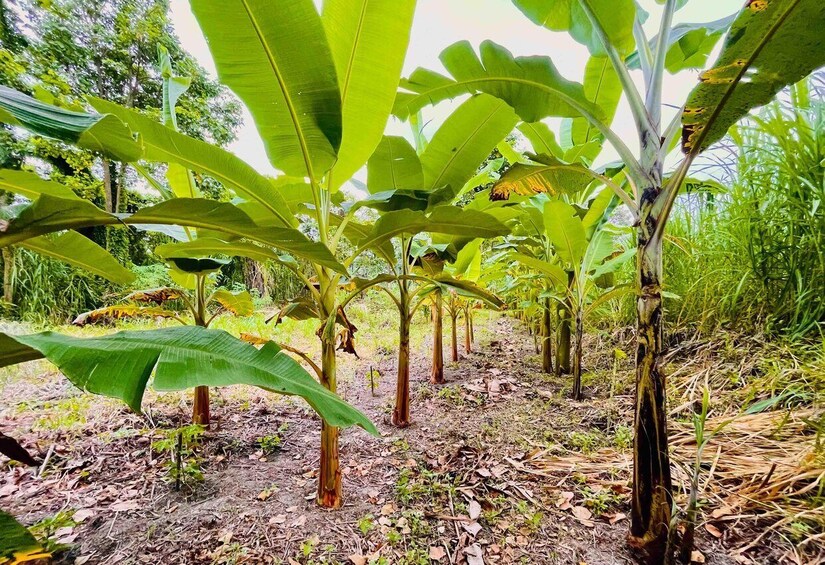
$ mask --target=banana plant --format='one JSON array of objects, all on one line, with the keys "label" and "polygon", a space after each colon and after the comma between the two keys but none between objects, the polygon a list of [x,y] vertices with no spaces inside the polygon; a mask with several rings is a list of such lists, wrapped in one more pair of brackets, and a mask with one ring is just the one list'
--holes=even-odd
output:
[{"label": "banana plant", "polygon": [[[139,318],[165,318],[175,320],[182,324],[208,328],[216,317],[224,311],[240,316],[248,316],[254,313],[254,304],[248,291],[233,292],[223,289],[214,289],[214,274],[230,261],[207,258],[197,259],[171,257],[167,259],[172,278],[180,283],[180,287],[165,287],[133,291],[124,298],[125,303],[97,309],[78,315],[72,324],[79,326],[122,319]],[[197,386],[194,391],[192,422],[209,428],[210,423],[209,389],[205,386]],[[177,311],[164,308],[164,304],[177,301],[182,302],[192,319],[188,320]],[[164,246],[160,246],[155,252],[162,255]],[[219,307],[210,313],[210,307]]]},{"label": "banana plant", "polygon": [[[691,0],[656,0],[663,6],[656,35],[648,39],[645,23],[649,16],[631,0],[512,0],[532,22],[556,31],[566,31],[614,72],[634,118],[640,150],[638,154],[610,127],[609,110],[579,84],[564,79],[548,57],[513,57],[505,48],[487,40],[480,45],[480,58],[467,41],[448,47],[440,56],[449,76],[419,68],[403,83],[393,111],[405,118],[426,106],[466,93],[485,92],[506,101],[527,125],[552,117],[571,118],[571,127],[610,144],[623,161],[632,190],[629,198],[623,193],[635,222],[637,249],[637,384],[634,429],[635,434],[630,542],[650,564],[665,562],[672,504],[672,494],[668,448],[665,379],[660,367],[663,352],[662,265],[662,241],[669,217],[683,181],[696,157],[724,136],[730,127],[754,108],[770,101],[781,88],[799,81],[825,63],[825,44],[820,30],[825,22],[825,5],[817,0],[748,1],[738,14],[714,22],[674,25],[674,14]],[[663,74],[704,67],[713,48],[721,36],[726,35],[718,60],[700,74],[700,83],[667,122],[663,116]],[[670,177],[665,176],[664,160],[675,148],[681,135],[684,158]],[[632,69],[641,69],[643,91],[632,78]]]},{"label": "banana plant", "polygon": [[[451,349],[453,362],[458,362],[457,318],[462,314],[464,318],[464,348],[466,353],[470,353],[472,349],[472,307],[475,301],[472,296],[463,295],[451,289],[447,306],[447,310],[451,320]],[[446,266],[446,271],[452,276],[477,284],[481,276],[482,253],[481,249],[482,239],[478,238],[467,244],[459,253],[455,262]]]},{"label": "banana plant", "polygon": [[[369,197],[357,203],[357,207],[369,207],[382,213],[371,228],[349,220],[347,236],[358,242],[359,249],[370,251],[385,261],[390,272],[368,281],[359,281],[350,297],[375,285],[391,296],[399,311],[399,346],[397,370],[396,402],[392,418],[393,425],[404,427],[410,425],[409,382],[409,335],[411,318],[427,301],[431,302],[434,327],[433,367],[432,382],[443,382],[443,359],[441,355],[440,304],[442,294],[451,290],[480,298],[497,307],[500,303],[496,297],[469,281],[456,278],[461,273],[444,271],[444,258],[457,255],[463,261],[465,251],[476,238],[491,238],[508,233],[508,228],[491,214],[470,207],[460,208],[449,204],[473,176],[481,162],[513,126],[514,117],[505,115],[506,119],[492,122],[488,128],[481,128],[464,117],[474,113],[479,104],[490,105],[493,116],[503,107],[492,97],[473,97],[445,121],[425,146],[419,141],[420,154],[402,137],[386,136],[368,162],[367,188]],[[468,141],[457,155],[451,149],[456,138]],[[351,218],[355,205],[348,213]]]},{"label": "banana plant", "polygon": [[[339,309],[336,296],[339,280],[347,268],[334,257],[343,234],[343,225],[331,225],[334,194],[365,161],[379,143],[391,108],[409,38],[414,1],[327,0],[320,15],[312,0],[291,0],[279,3],[277,11],[265,0],[240,1],[192,0],[192,9],[207,39],[221,80],[248,106],[274,167],[285,174],[274,181],[264,176],[227,151],[183,135],[132,110],[93,97],[88,100],[98,114],[68,113],[51,107],[32,113],[33,103],[0,93],[0,120],[97,151],[130,164],[143,161],[179,165],[195,173],[212,177],[237,193],[238,205],[178,197],[159,204],[163,219],[144,210],[128,216],[105,217],[95,211],[73,209],[64,202],[51,202],[50,214],[27,214],[0,238],[0,245],[28,239],[27,235],[100,224],[169,224],[214,231],[211,241],[181,242],[186,251],[201,257],[214,254],[278,258],[284,252],[308,260],[319,284],[316,289],[300,269],[295,269],[305,280],[318,307],[322,352],[322,383],[329,392],[336,390],[334,328]],[[322,430],[318,504],[335,508],[342,503],[338,451],[338,426],[324,420]],[[316,238],[312,242],[298,230],[295,206],[309,200],[312,206],[303,208],[314,221]],[[32,205],[43,208],[41,195]],[[288,257],[283,264],[295,265]],[[60,221],[52,212],[60,210]]]},{"label": "banana plant", "polygon": [[[532,224],[542,231],[539,238],[541,244],[533,254],[513,253],[512,258],[544,275],[549,283],[548,294],[566,309],[571,309],[566,313],[575,321],[574,330],[573,381],[572,396],[574,400],[582,400],[581,372],[583,325],[585,317],[605,302],[633,292],[629,285],[613,285],[610,276],[633,256],[635,249],[616,251],[615,232],[606,222],[606,218],[616,199],[611,190],[604,190],[590,201],[590,206],[580,212],[572,205],[562,200],[548,198],[544,195],[533,197],[527,205],[540,211],[524,222]],[[525,251],[529,250],[529,246],[522,246]],[[549,304],[543,309],[549,312]]]},{"label": "banana plant", "polygon": [[[407,48],[415,1],[326,0],[320,15],[312,0],[290,0],[278,4],[277,9],[264,0],[219,2],[215,0],[191,0],[192,9],[208,41],[220,80],[237,94],[250,111],[273,166],[285,174],[268,190],[288,201],[290,220],[299,214],[312,220],[316,241],[332,255],[338,253],[351,218],[339,218],[334,201],[341,186],[364,165],[381,140],[393,100]],[[345,319],[337,290],[355,255],[336,266],[310,260],[311,278],[296,268],[297,275],[303,278],[319,321],[321,384],[332,392],[337,389],[336,360],[337,321]],[[339,507],[342,503],[338,428],[324,423],[322,427],[317,500],[322,507]],[[263,202],[248,200],[244,205],[260,224],[275,224],[279,218]]]}]

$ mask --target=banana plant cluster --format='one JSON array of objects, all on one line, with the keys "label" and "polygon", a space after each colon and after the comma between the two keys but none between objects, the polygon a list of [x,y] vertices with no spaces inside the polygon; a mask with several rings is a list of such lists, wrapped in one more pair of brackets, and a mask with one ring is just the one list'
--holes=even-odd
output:
[{"label": "banana plant cluster", "polygon": [[[443,362],[441,342],[441,302],[444,293],[476,297],[497,308],[501,303],[498,298],[476,285],[465,276],[483,238],[492,238],[507,234],[509,230],[494,214],[452,204],[477,180],[479,166],[490,151],[513,128],[509,118],[482,131],[465,116],[480,104],[502,108],[500,102],[488,97],[474,97],[449,116],[429,141],[418,135],[415,149],[404,137],[385,136],[369,161],[366,187],[370,195],[357,203],[357,207],[369,207],[380,214],[370,231],[350,221],[350,229],[364,233],[359,245],[384,260],[389,272],[372,280],[357,281],[352,296],[371,287],[379,288],[390,296],[399,311],[399,341],[396,398],[392,419],[394,426],[405,427],[410,424],[409,365],[410,360],[409,335],[412,316],[429,301],[433,314],[433,383],[443,382]],[[456,138],[469,141],[458,155],[449,149]],[[392,233],[391,240],[379,237],[381,233]],[[445,262],[455,262],[445,269]]]},{"label": "banana plant cluster", "polygon": [[[390,292],[399,307],[401,346],[405,325],[431,289],[436,300],[451,289],[485,300],[485,293],[468,279],[460,255],[478,239],[504,235],[516,223],[534,245],[516,246],[519,261],[545,279],[536,298],[560,302],[580,341],[583,316],[607,298],[594,298],[599,279],[630,252],[615,255],[614,229],[604,222],[615,196],[627,209],[635,235],[637,327],[634,469],[630,540],[652,564],[666,561],[672,502],[662,355],[663,323],[662,241],[670,213],[693,161],[750,110],[825,63],[825,5],[816,0],[749,1],[739,13],[714,22],[673,25],[676,12],[690,0],[664,0],[657,32],[648,39],[653,24],[633,0],[512,0],[533,23],[568,34],[591,52],[582,84],[563,78],[549,57],[515,57],[502,46],[486,40],[476,52],[469,42],[455,43],[440,55],[446,74],[420,69],[399,83],[415,6],[414,0],[325,0],[320,13],[312,0],[191,0],[192,9],[208,42],[220,78],[248,107],[278,178],[264,176],[228,151],[176,131],[173,105],[187,84],[161,59],[164,96],[162,123],[109,101],[88,97],[88,113],[59,108],[0,86],[0,122],[81,147],[134,167],[165,199],[128,215],[108,213],[75,195],[71,189],[27,171],[0,170],[0,187],[24,199],[2,211],[0,246],[17,245],[81,266],[117,282],[128,283],[132,275],[105,252],[73,230],[96,225],[160,230],[177,239],[166,259],[199,261],[229,256],[278,261],[306,283],[305,309],[317,320],[320,345],[319,383],[271,341],[258,349],[228,334],[196,325],[77,339],[48,332],[25,336],[0,335],[0,366],[44,357],[55,363],[71,381],[90,391],[123,399],[137,411],[151,374],[159,391],[243,383],[305,398],[323,417],[317,502],[330,508],[342,505],[338,427],[356,424],[375,432],[367,418],[336,396],[336,346],[351,350],[353,329],[346,320],[345,307],[354,294],[374,285]],[[719,59],[700,75],[700,83],[669,121],[663,119],[664,74],[705,67],[714,44],[727,33]],[[369,251],[386,259],[391,273],[342,293],[355,257]],[[494,201],[477,198],[458,208],[456,201],[498,169],[494,162],[477,169],[496,146],[512,166],[490,193]],[[423,136],[419,111],[440,101],[469,95],[428,141]],[[610,127],[620,97],[626,98],[639,135],[637,153]],[[197,177],[209,176],[236,193],[232,203],[207,200],[197,192]],[[401,139],[383,137],[391,113],[414,124],[415,148]],[[347,203],[342,188],[368,161],[367,197]],[[396,425],[409,423],[408,381],[400,354]],[[597,170],[592,166],[604,143],[611,145],[622,161],[616,168]],[[524,158],[502,141],[516,128],[531,142],[534,152]],[[430,255],[454,258],[459,266],[422,274]],[[668,176],[663,165],[682,137],[683,160]],[[563,118],[558,140],[542,119]],[[378,210],[375,224],[363,224],[359,209]],[[528,234],[530,220],[541,217],[541,229]],[[113,372],[130,373],[116,383],[105,377]],[[158,167],[166,169],[165,181],[152,176]],[[344,254],[344,239],[357,247]],[[640,70],[641,90],[631,74]]]},{"label": "banana plant cluster", "polygon": [[[425,107],[464,94],[484,92],[507,102],[522,120],[525,129],[547,117],[571,118],[571,137],[608,142],[621,158],[631,189],[616,191],[631,212],[636,235],[637,353],[637,387],[635,412],[634,477],[630,541],[650,563],[662,563],[666,560],[672,505],[665,399],[665,379],[660,367],[663,349],[662,243],[667,221],[684,180],[695,158],[726,134],[728,128],[754,108],[770,101],[782,87],[798,82],[825,63],[825,46],[818,30],[825,21],[825,5],[815,0],[748,1],[739,13],[715,22],[674,24],[674,15],[690,0],[657,0],[663,7],[655,36],[647,37],[654,24],[633,0],[512,0],[533,23],[555,31],[565,31],[615,76],[633,116],[638,136],[638,154],[610,126],[610,111],[581,85],[563,78],[549,57],[514,57],[503,47],[490,41],[481,43],[478,55],[467,41],[449,46],[440,56],[447,75],[420,68],[402,83],[395,110],[400,117],[410,116]],[[726,34],[723,48],[716,62],[700,74],[700,83],[667,122],[663,115],[663,75],[705,66],[715,43]],[[675,149],[680,137],[684,157],[670,176],[665,175],[665,158]],[[630,73],[635,69],[641,70],[641,90]]]},{"label": "banana plant cluster", "polygon": [[[133,110],[91,97],[88,101],[97,113],[74,112],[43,104],[5,88],[0,93],[0,119],[6,123],[102,153],[113,159],[143,167],[148,164],[167,165],[168,191],[172,198],[132,214],[105,214],[90,203],[70,196],[70,191],[32,173],[3,171],[3,188],[33,199],[5,223],[0,245],[19,244],[45,234],[95,225],[181,226],[198,230],[197,237],[178,242],[174,257],[198,260],[215,255],[244,256],[257,260],[272,259],[295,268],[297,258],[309,262],[320,285],[308,285],[317,304],[321,326],[323,379],[319,390],[335,392],[335,353],[332,344],[338,307],[336,300],[337,281],[348,269],[334,255],[343,230],[332,226],[332,203],[341,185],[364,163],[380,140],[391,108],[407,44],[414,3],[329,1],[320,15],[312,1],[282,2],[275,11],[268,2],[234,2],[192,1],[192,7],[209,42],[221,78],[249,107],[274,166],[285,174],[277,179],[268,179],[225,150],[177,132],[164,103],[165,123],[158,123]],[[354,423],[324,414],[319,500],[323,506],[341,505],[337,444],[338,426]],[[209,176],[233,190],[239,199],[233,203],[208,201],[192,191],[192,173]],[[318,236],[314,242],[298,230],[297,209],[309,210]],[[182,85],[166,72],[165,92],[180,92]],[[375,32],[393,30],[391,45]]]},{"label": "banana plant cluster", "polygon": [[[543,346],[543,369],[550,371],[551,314],[558,311],[559,324],[566,324],[573,320],[573,346],[572,365],[573,381],[572,396],[576,401],[582,398],[581,373],[583,325],[585,317],[604,303],[633,291],[628,285],[615,285],[612,275],[632,258],[635,249],[618,250],[616,241],[621,233],[618,228],[607,223],[607,219],[617,200],[611,190],[602,190],[584,206],[577,206],[561,199],[550,199],[544,193],[533,197],[522,204],[524,214],[519,228],[514,233],[522,235],[512,251],[505,256],[508,260],[515,260],[542,277],[545,284],[542,292],[537,297],[541,306],[541,334]],[[569,357],[569,343],[564,342],[571,334],[560,331],[561,338],[557,347],[557,366],[560,373]]]},{"label": "banana plant cluster", "polygon": [[[92,97],[87,100],[95,112],[76,112],[44,104],[5,88],[0,91],[0,117],[5,123],[100,152],[107,157],[131,164],[166,200],[131,214],[109,214],[74,196],[69,189],[29,172],[2,171],[2,187],[32,200],[11,214],[0,237],[0,245],[23,245],[37,237],[95,225],[132,226],[160,230],[178,239],[165,252],[167,259],[199,261],[221,255],[278,261],[305,281],[309,311],[318,319],[321,347],[320,382],[327,391],[336,392],[336,344],[342,332],[336,329],[346,317],[339,291],[353,261],[361,252],[383,246],[394,238],[429,232],[462,236],[471,224],[480,236],[502,235],[507,228],[484,213],[460,210],[400,208],[372,225],[360,226],[355,215],[359,206],[343,206],[341,187],[364,164],[382,142],[384,126],[392,108],[408,40],[414,2],[329,0],[320,14],[311,0],[291,0],[274,10],[268,2],[223,2],[193,0],[192,8],[209,43],[221,79],[248,106],[274,167],[284,174],[274,179],[263,176],[227,151],[177,132],[173,107],[186,85],[162,56],[161,67],[164,84],[163,123],[159,123],[131,109]],[[421,154],[422,183],[415,188],[427,191],[457,194],[495,144],[511,130],[517,118],[504,102],[485,95],[470,98],[448,121]],[[338,452],[339,420],[323,419],[317,502],[330,508],[342,502]],[[199,197],[195,176],[209,176],[233,190],[237,197],[232,203],[212,201]],[[478,111],[490,115],[488,126],[479,130],[473,123]],[[345,237],[358,248],[347,257],[339,259]],[[166,166],[166,182],[153,178],[151,169]],[[298,229],[301,219],[311,226],[309,238]],[[464,148],[458,155],[452,150],[461,140]],[[299,260],[309,265],[311,274],[305,273]],[[353,329],[343,325],[351,341]]]}]

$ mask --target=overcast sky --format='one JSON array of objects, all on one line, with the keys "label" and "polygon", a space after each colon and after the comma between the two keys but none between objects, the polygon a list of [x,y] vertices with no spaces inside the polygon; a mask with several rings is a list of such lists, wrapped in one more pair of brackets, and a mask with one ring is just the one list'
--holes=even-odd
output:
[{"label": "overcast sky", "polygon": [[[487,38],[507,47],[515,55],[549,55],[565,78],[581,81],[585,64],[589,56],[586,48],[573,41],[567,34],[552,32],[532,23],[508,0],[418,0],[403,76],[407,76],[416,68],[421,66],[444,72],[437,57],[444,48],[459,40],[466,39],[476,46]],[[184,47],[215,77],[215,68],[208,47],[186,0],[171,0],[172,21]],[[262,173],[273,173],[260,138],[248,113],[244,110],[244,122],[231,149]],[[743,0],[691,0],[676,16],[675,22],[707,22],[732,14],[742,7]],[[689,71],[666,77],[664,102],[676,106],[681,104],[696,83],[698,72]],[[634,151],[637,147],[635,130],[629,110],[623,101],[619,108],[613,127]],[[640,0],[640,4],[652,14],[645,28],[650,38],[655,34],[661,8],[654,0]],[[425,132],[429,137],[456,103],[445,103],[424,118],[431,120]],[[388,127],[391,134],[408,135],[409,126],[392,118]],[[609,161],[615,159],[615,153],[607,148],[599,161]],[[635,72],[633,77],[641,83],[641,72]],[[557,131],[552,120],[547,121]]]}]

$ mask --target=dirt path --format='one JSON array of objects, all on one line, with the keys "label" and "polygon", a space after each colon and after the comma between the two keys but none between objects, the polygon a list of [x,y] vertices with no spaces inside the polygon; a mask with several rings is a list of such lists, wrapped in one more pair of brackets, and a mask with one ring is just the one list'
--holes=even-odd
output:
[{"label": "dirt path", "polygon": [[[115,403],[76,395],[53,373],[33,379],[13,390],[16,398],[31,398],[27,408],[11,402],[7,385],[0,420],[0,430],[17,434],[43,455],[55,444],[44,474],[18,467],[0,467],[0,504],[28,524],[62,512],[51,524],[53,538],[70,546],[60,563],[232,564],[237,563],[431,563],[560,563],[596,565],[633,562],[623,542],[627,529],[628,475],[618,468],[609,486],[578,473],[574,465],[542,477],[520,463],[538,450],[586,455],[608,444],[630,457],[630,396],[609,396],[608,384],[612,363],[593,356],[586,394],[603,400],[574,403],[567,399],[568,381],[541,374],[531,338],[516,329],[513,320],[501,317],[478,329],[477,351],[446,367],[446,386],[428,385],[429,356],[417,351],[412,364],[413,427],[398,431],[387,424],[394,388],[394,360],[390,357],[375,360],[383,376],[373,397],[364,378],[344,380],[343,395],[377,422],[383,437],[374,438],[361,431],[345,431],[341,442],[346,504],[338,511],[321,511],[313,502],[319,433],[318,419],[299,402],[276,398],[254,389],[223,391],[213,407],[220,423],[191,449],[189,476],[202,473],[204,482],[185,481],[179,493],[168,480],[169,454],[151,448],[182,418],[180,398],[173,395],[157,400],[145,416],[132,415]],[[707,563],[731,563],[711,537],[700,531],[698,546]],[[612,376],[628,384],[629,366]],[[37,415],[44,406],[51,409],[45,421]],[[78,421],[67,421],[77,411]]]}]

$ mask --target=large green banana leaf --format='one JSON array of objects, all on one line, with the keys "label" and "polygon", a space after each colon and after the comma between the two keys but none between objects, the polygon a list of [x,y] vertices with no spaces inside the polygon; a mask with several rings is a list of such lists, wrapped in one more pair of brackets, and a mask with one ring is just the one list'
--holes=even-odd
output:
[{"label": "large green banana leaf", "polygon": [[212,237],[200,237],[190,241],[165,244],[159,246],[154,249],[155,254],[163,258],[172,257],[181,257],[196,258],[216,254],[249,258],[259,262],[264,262],[271,260],[282,262],[288,260],[285,256],[279,254],[267,247],[263,247],[255,244],[241,241],[227,241]]},{"label": "large green banana leaf", "polygon": [[[351,242],[357,245],[359,242],[367,240],[371,236],[374,226],[360,223],[351,219],[344,226],[343,235]],[[395,249],[392,241],[392,237],[383,237],[385,238],[376,239],[370,248],[389,264],[395,265]],[[342,220],[340,216],[333,214],[331,217],[331,224],[337,226],[341,224]]]},{"label": "large green banana leaf", "polygon": [[112,116],[90,114],[83,112],[76,112],[40,102],[24,94],[5,86],[0,86],[0,121],[25,128],[42,135],[77,145],[86,149],[98,151],[118,160],[130,162],[137,160],[142,153],[142,147],[125,125]]},{"label": "large green banana leaf", "polygon": [[41,195],[46,194],[61,198],[77,200],[84,200],[76,195],[72,189],[59,183],[50,181],[43,179],[35,173],[27,171],[0,168],[0,189],[20,195],[31,200],[35,199]]},{"label": "large green banana leaf", "polygon": [[360,247],[365,248],[375,247],[388,240],[401,234],[412,235],[425,232],[439,234],[463,236],[471,238],[490,238],[506,234],[510,230],[491,215],[473,210],[465,210],[452,206],[437,206],[428,214],[422,211],[404,209],[386,213],[377,220],[369,233],[358,242]]},{"label": "large green banana leaf", "polygon": [[604,43],[584,9],[588,7],[604,31],[611,45],[621,54],[629,53],[635,46],[633,27],[636,16],[636,3],[632,0],[513,0],[513,2],[531,21],[554,31],[568,31],[574,39],[588,48],[593,55],[606,55]]},{"label": "large green banana leaf", "polygon": [[130,284],[135,278],[134,273],[120,264],[108,251],[98,245],[88,238],[74,231],[68,231],[55,236],[44,235],[25,240],[20,245],[31,250],[81,268],[91,273],[99,276],[118,284]]},{"label": "large green banana leaf", "polygon": [[507,103],[490,95],[479,94],[466,101],[450,115],[436,132],[421,156],[425,187],[431,189],[449,185],[456,194],[475,173],[479,166],[502,139],[510,133],[518,122],[518,118]]},{"label": "large green banana leaf", "polygon": [[37,351],[15,340],[6,334],[0,332],[0,367],[5,366],[13,365],[24,362],[42,358],[42,355]]},{"label": "large green banana leaf", "polygon": [[[143,160],[167,163],[210,176],[246,198],[260,203],[284,225],[297,225],[284,199],[267,178],[255,171],[252,167],[229,151],[178,132],[132,109],[92,97],[89,101],[100,114],[69,112],[42,102],[6,87],[0,87],[0,121],[23,127],[34,133],[73,143],[85,148],[99,150],[105,144],[111,144],[108,154],[123,161],[132,162]],[[0,174],[0,187],[31,197],[25,190],[55,195],[68,198],[75,197],[71,190],[56,192],[62,190],[53,184],[37,187],[34,180],[24,183],[19,177],[32,174],[24,172],[3,170]],[[127,150],[119,148],[121,137],[131,140]],[[87,128],[78,136],[73,134],[83,125]],[[16,190],[3,186],[9,183],[16,185]],[[40,119],[41,114],[48,116],[48,120]],[[111,135],[105,135],[110,131],[121,132]]]},{"label": "large green banana leaf", "polygon": [[0,564],[9,563],[19,563],[41,559],[48,559],[50,554],[44,550],[27,528],[15,520],[12,515],[0,510]]},{"label": "large green banana leaf", "polygon": [[416,0],[328,0],[324,2],[322,19],[337,72],[342,101],[343,135],[337,161],[329,175],[329,187],[334,190],[361,168],[379,144],[392,108],[409,40]]},{"label": "large green banana leaf", "polygon": [[542,122],[522,122],[516,127],[527,139],[531,144],[533,148],[533,153],[552,155],[559,158],[563,157],[564,152],[556,139],[555,135],[548,125]]},{"label": "large green banana leaf", "polygon": [[[603,113],[604,123],[609,125],[613,121],[622,93],[622,87],[617,73],[607,57],[591,57],[586,64],[583,83],[586,98],[601,108]],[[602,142],[603,134],[586,119],[582,117],[564,119],[561,130],[561,145],[566,148],[584,145],[593,141]],[[595,154],[585,155],[591,162],[597,155],[600,148],[600,143],[596,147]]]},{"label": "large green banana leaf", "polygon": [[[143,398],[150,376],[154,373],[153,387],[160,391],[186,390],[198,386],[220,387],[242,384],[257,386],[276,393],[303,397],[329,424],[341,427],[358,425],[377,436],[377,429],[363,414],[320,385],[293,359],[279,349],[275,343],[269,342],[259,350],[221,330],[215,330],[194,326],[142,331],[124,331],[100,337],[80,338],[49,332],[20,336],[4,335],[3,341],[11,340],[29,348],[29,354],[38,354],[56,365],[69,380],[82,390],[123,400],[135,411],[140,411]],[[8,365],[10,360],[6,354],[0,354],[0,366]]]},{"label": "large green banana leaf", "polygon": [[457,279],[446,274],[439,274],[430,279],[439,286],[455,290],[458,294],[466,297],[479,299],[494,308],[500,308],[504,303],[494,294],[488,291],[482,287],[468,280]]},{"label": "large green banana leaf", "polygon": [[700,75],[700,83],[689,96],[683,114],[682,150],[689,154],[698,154],[723,137],[730,127],[754,108],[766,104],[785,86],[797,82],[825,63],[825,3],[820,0],[773,0],[748,2],[732,25],[718,59],[713,67]]},{"label": "large green banana leaf", "polygon": [[585,229],[581,220],[572,205],[560,200],[550,200],[544,206],[544,217],[545,231],[553,244],[556,252],[562,261],[569,265],[574,266],[580,264],[588,247]]},{"label": "large green banana leaf", "polygon": [[[688,68],[703,68],[711,52],[738,14],[731,15],[711,22],[701,23],[683,23],[675,25],[670,31],[668,38],[668,49],[665,62],[665,68],[672,74]],[[627,57],[625,62],[630,69],[640,69],[640,64],[638,50]],[[649,43],[651,49],[655,49],[658,42],[658,35],[652,38]]]},{"label": "large green banana leaf", "polygon": [[555,288],[560,289],[566,288],[568,281],[568,276],[562,267],[555,263],[552,263],[523,254],[518,253],[514,253],[509,256],[522,264],[544,275],[548,278]]},{"label": "large green banana leaf", "polygon": [[240,196],[259,203],[278,219],[283,225],[290,226],[298,225],[283,197],[268,178],[255,171],[250,165],[232,153],[215,145],[187,136],[131,109],[97,98],[91,98],[90,102],[97,111],[116,116],[140,135],[144,151],[141,158],[150,161],[172,163],[193,171],[210,176],[233,190]]},{"label": "large green banana leaf", "polygon": [[471,241],[465,245],[458,253],[454,262],[447,267],[449,273],[455,276],[460,276],[467,280],[473,281],[477,281],[480,274],[481,251],[480,247],[483,240],[479,238]]},{"label": "large green banana leaf", "polygon": [[447,202],[453,197],[454,191],[449,186],[441,189],[433,190],[422,189],[416,190],[388,190],[372,194],[368,197],[357,201],[354,205],[359,208],[366,207],[383,212],[393,211],[402,209],[419,210],[423,211]]},{"label": "large green banana leaf", "polygon": [[415,150],[405,138],[398,136],[385,136],[381,141],[368,161],[367,188],[373,194],[388,190],[415,190],[424,188],[424,176],[421,162]]},{"label": "large green banana leaf", "polygon": [[323,26],[313,0],[191,0],[192,9],[208,42],[221,82],[233,90],[246,105],[253,117],[272,164],[290,176],[320,178],[335,162],[342,137],[341,95],[331,52]]},{"label": "large green banana leaf", "polygon": [[480,47],[480,58],[468,41],[460,41],[446,48],[439,58],[451,76],[447,76],[422,68],[417,69],[408,79],[401,81],[401,91],[397,96],[393,113],[404,119],[430,105],[465,94],[484,92],[506,101],[525,122],[535,122],[547,117],[575,117],[586,113],[602,120],[604,113],[585,96],[582,85],[565,79],[559,73],[550,58],[537,56],[525,57],[515,57],[505,48],[491,41],[484,41]]},{"label": "large green banana leaf", "polygon": [[0,247],[52,232],[101,225],[129,224],[138,226],[165,225],[179,225],[213,230],[248,239],[286,251],[342,272],[346,271],[324,245],[311,241],[295,228],[260,227],[244,212],[233,204],[203,199],[175,198],[140,210],[133,214],[110,214],[101,210],[88,201],[63,199],[44,194],[20,212],[0,234]]}]

